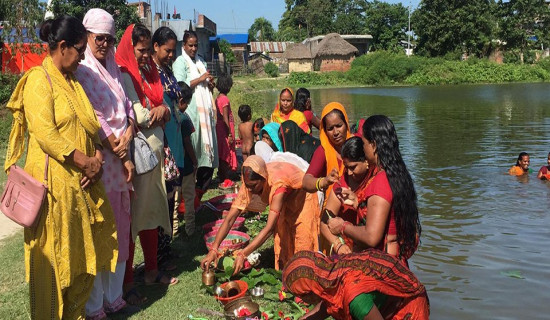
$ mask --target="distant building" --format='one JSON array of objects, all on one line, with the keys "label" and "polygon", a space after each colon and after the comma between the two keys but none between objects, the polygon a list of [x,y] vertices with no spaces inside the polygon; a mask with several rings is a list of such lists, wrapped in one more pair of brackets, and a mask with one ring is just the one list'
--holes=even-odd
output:
[{"label": "distant building", "polygon": [[[340,37],[355,47],[358,51],[357,55],[359,56],[368,53],[373,37],[370,35],[340,35]],[[305,39],[302,43],[307,44],[312,52],[316,52],[318,46],[323,39],[324,39],[325,35],[321,35],[310,38]]]},{"label": "distant building", "polygon": [[242,64],[245,67],[248,63],[249,50],[248,41],[248,34],[246,33],[244,34],[220,34],[214,37],[211,37],[210,40],[212,42],[217,42],[221,40],[226,40],[230,44],[238,64]]},{"label": "distant building", "polygon": [[351,66],[351,63],[355,58],[358,53],[357,48],[345,40],[337,33],[330,33],[324,37],[322,41],[317,46],[315,53],[313,54],[314,58],[314,70],[323,72],[332,71],[340,71],[344,72],[349,70]]},{"label": "distant building", "polygon": [[149,3],[142,1],[138,1],[140,2],[136,2],[128,3],[128,6],[136,8],[138,16],[140,19],[142,24],[146,26],[149,30],[153,30],[152,21],[152,17],[151,6]]},{"label": "distant building", "polygon": [[183,38],[185,31],[192,30],[197,34],[198,46],[197,54],[203,59],[208,62],[212,61],[213,57],[213,51],[210,45],[209,37],[216,35],[216,24],[202,14],[199,15],[198,22],[193,29],[192,20],[176,19],[170,19],[167,15],[167,19],[162,19],[161,14],[160,13],[156,13],[154,18],[152,32],[154,33],[159,27],[164,26],[170,27],[176,34],[177,39],[178,39],[176,47],[176,56],[180,56],[183,51]]},{"label": "distant building", "polygon": [[288,46],[285,52],[283,57],[288,61],[288,72],[306,72],[313,71],[313,56],[308,46],[302,43],[295,43]]},{"label": "distant building", "polygon": [[254,56],[258,54],[264,54],[270,57],[274,63],[278,64],[282,63],[284,59],[283,57],[286,50],[288,46],[292,44],[292,42],[250,42],[249,45],[250,49],[249,56]]}]

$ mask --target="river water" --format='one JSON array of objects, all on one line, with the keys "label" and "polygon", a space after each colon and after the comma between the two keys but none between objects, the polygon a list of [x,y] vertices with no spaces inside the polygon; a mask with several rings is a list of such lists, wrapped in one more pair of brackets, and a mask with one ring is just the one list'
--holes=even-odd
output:
[{"label": "river water", "polygon": [[[420,249],[410,260],[411,268],[427,288],[430,300],[432,319],[550,319],[550,183],[536,179],[536,171],[545,164],[550,147],[550,84],[537,84],[519,84],[370,88],[347,88],[311,90],[315,112],[320,115],[322,106],[332,101],[339,101],[347,108],[351,121],[374,114],[384,114],[390,117],[396,126],[403,155],[415,182],[423,230]],[[527,177],[519,178],[507,175],[507,171],[514,163],[520,151],[530,152],[533,172]],[[275,101],[277,93],[271,93],[270,100]]]}]

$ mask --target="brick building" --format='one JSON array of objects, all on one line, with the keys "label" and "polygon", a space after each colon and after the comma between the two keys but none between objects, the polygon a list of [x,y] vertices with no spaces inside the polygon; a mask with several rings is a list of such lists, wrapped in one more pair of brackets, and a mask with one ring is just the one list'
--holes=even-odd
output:
[{"label": "brick building", "polygon": [[332,71],[340,71],[344,72],[350,69],[351,63],[355,58],[358,53],[358,49],[345,40],[337,33],[331,33],[326,35],[316,48],[317,49],[314,55],[314,70],[323,72]]}]

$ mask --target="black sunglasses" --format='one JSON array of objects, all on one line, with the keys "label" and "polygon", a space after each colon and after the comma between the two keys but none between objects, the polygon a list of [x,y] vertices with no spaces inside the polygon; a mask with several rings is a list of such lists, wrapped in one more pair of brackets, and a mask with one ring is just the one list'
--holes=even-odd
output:
[{"label": "black sunglasses", "polygon": [[114,45],[115,41],[115,38],[109,35],[94,35],[93,37],[96,45],[98,46],[102,46],[106,41],[109,47],[110,46]]},{"label": "black sunglasses", "polygon": [[87,47],[86,43],[85,45],[84,45],[80,47],[75,46],[77,45],[72,45],[72,46],[79,54],[80,55],[84,54],[85,51]]}]

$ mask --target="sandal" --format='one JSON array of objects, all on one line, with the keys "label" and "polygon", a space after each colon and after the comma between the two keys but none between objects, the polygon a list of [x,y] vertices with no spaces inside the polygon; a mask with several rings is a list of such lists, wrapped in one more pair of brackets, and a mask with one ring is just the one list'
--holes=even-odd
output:
[{"label": "sandal", "polygon": [[141,305],[147,301],[147,297],[146,297],[139,293],[135,287],[126,292],[123,296],[123,298],[126,302],[128,304],[135,306]]},{"label": "sandal", "polygon": [[[163,272],[159,270],[157,275],[154,281],[149,283],[145,281],[144,282],[146,286],[152,285],[156,285],[158,284],[171,286],[176,284],[180,281],[177,278],[169,276]],[[167,281],[163,281],[163,279],[168,279],[168,283]]]}]

